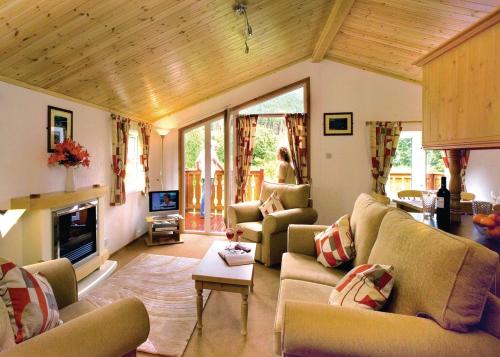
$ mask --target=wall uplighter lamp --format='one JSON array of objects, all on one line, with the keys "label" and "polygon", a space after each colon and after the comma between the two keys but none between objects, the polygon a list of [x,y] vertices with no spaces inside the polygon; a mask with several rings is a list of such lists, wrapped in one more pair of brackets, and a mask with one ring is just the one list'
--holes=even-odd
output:
[{"label": "wall uplighter lamp", "polygon": [[11,209],[7,210],[0,210],[0,238],[4,238],[13,226],[15,225],[26,210],[24,209]]}]

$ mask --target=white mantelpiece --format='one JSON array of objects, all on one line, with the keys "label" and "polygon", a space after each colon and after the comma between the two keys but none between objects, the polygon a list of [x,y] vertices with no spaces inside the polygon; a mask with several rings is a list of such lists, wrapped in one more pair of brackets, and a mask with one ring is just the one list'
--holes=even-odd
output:
[{"label": "white mantelpiece", "polygon": [[42,194],[36,197],[30,196],[14,198],[11,201],[11,208],[23,208],[27,210],[21,220],[23,228],[23,265],[32,264],[41,261],[45,261],[53,259],[52,222],[52,211],[93,199],[98,199],[98,232],[97,249],[99,255],[89,260],[83,264],[75,268],[78,281],[82,279],[90,274],[102,265],[109,258],[109,253],[105,248],[103,234],[103,222],[104,216],[102,207],[104,195],[108,192],[107,186],[100,186],[98,187],[90,187],[77,189],[75,192],[55,192]]}]

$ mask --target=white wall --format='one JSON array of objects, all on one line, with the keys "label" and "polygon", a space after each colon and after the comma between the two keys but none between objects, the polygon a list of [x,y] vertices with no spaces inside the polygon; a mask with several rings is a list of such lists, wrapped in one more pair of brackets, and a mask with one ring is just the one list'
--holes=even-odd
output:
[{"label": "white wall", "polygon": [[475,194],[477,199],[480,200],[492,201],[492,197],[490,195],[490,191],[493,190],[500,191],[500,149],[495,150],[472,150],[470,154],[468,168],[466,172],[466,185],[467,191]]},{"label": "white wall", "polygon": [[[74,139],[87,148],[91,156],[90,168],[78,168],[76,175],[77,187],[89,186],[93,184],[110,185],[111,140],[109,113],[98,109],[1,82],[0,84],[0,209],[7,209],[11,198],[36,193],[43,193],[63,190],[65,177],[64,167],[48,167],[47,162],[47,106],[50,105],[72,110],[74,118]],[[147,211],[147,199],[138,192],[127,195],[127,202],[124,206],[113,207],[109,206],[109,196],[105,199],[104,211],[104,236],[106,245],[110,252],[116,251],[146,231],[144,217]],[[18,223],[6,237],[0,240],[0,255],[21,263],[22,247],[22,224]],[[151,151],[159,154],[158,141],[153,138]]]},{"label": "white wall", "polygon": [[[307,61],[292,66],[181,111],[173,116],[162,119],[157,124],[168,127],[179,127],[198,120],[220,111],[307,77],[311,77],[311,139],[312,193],[315,207],[319,213],[319,223],[327,224],[333,222],[340,216],[351,211],[355,199],[360,192],[370,191],[370,158],[365,122],[376,120],[421,120],[421,86],[329,61],[316,64]],[[329,137],[323,136],[323,112],[354,112],[354,136]],[[327,158],[327,153],[331,153],[331,159]]]}]

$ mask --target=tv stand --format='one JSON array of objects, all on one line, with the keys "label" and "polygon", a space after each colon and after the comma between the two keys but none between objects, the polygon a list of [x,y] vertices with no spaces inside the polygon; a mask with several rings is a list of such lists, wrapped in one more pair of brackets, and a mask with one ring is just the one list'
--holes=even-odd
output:
[{"label": "tv stand", "polygon": [[145,240],[147,246],[151,246],[169,244],[176,244],[183,243],[183,241],[180,237],[179,230],[181,218],[183,217],[175,215],[170,216],[166,215],[159,216],[150,216],[146,217],[146,221],[148,224],[148,235]]}]

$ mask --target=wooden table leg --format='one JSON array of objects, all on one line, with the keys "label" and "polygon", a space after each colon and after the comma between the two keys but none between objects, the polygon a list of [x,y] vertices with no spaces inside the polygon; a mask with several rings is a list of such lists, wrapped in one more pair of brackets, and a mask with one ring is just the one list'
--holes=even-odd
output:
[{"label": "wooden table leg", "polygon": [[203,294],[203,288],[197,288],[199,287],[196,288],[197,292],[197,328],[201,330],[202,328],[202,321],[203,303],[203,297],[202,292]]},{"label": "wooden table leg", "polygon": [[241,334],[243,335],[247,335],[247,328],[248,308],[248,293],[246,292],[247,293],[242,293],[241,312]]},{"label": "wooden table leg", "polygon": [[250,291],[253,292],[254,288],[254,270],[255,272],[254,268],[252,271],[252,275],[251,282]]}]

